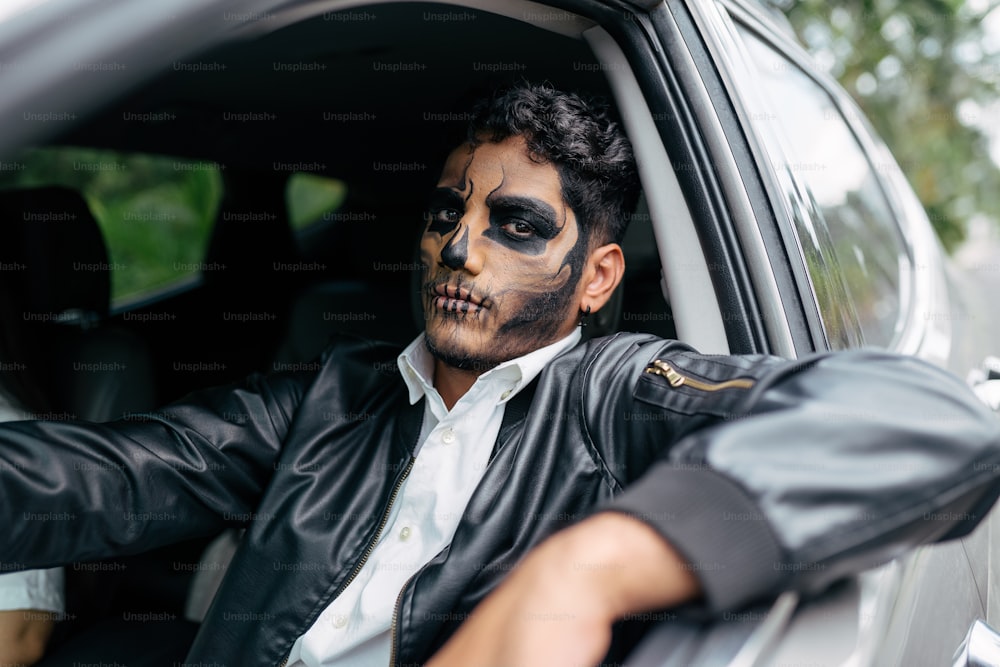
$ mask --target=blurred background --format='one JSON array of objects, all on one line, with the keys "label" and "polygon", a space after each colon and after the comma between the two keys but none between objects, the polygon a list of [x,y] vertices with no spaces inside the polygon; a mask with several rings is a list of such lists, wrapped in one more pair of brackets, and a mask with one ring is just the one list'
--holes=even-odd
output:
[{"label": "blurred background", "polygon": [[[785,16],[802,42],[824,68],[852,94],[891,149],[926,210],[943,244],[961,263],[974,270],[990,266],[989,257],[1000,263],[1000,104],[1000,2],[988,0],[853,0],[829,2],[825,0],[763,0],[772,10]],[[1000,274],[999,263],[991,273]]]}]

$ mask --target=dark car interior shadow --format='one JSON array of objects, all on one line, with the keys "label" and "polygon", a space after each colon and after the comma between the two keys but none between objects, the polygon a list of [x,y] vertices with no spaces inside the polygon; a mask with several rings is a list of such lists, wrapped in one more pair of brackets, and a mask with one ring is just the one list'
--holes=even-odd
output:
[{"label": "dark car interior shadow", "polygon": [[[0,250],[0,260],[24,263],[32,269],[12,277],[17,312],[49,314],[21,324],[31,348],[29,370],[50,408],[85,419],[104,420],[145,411],[197,389],[313,361],[332,332],[343,331],[404,344],[420,331],[420,318],[413,315],[415,247],[425,197],[447,152],[464,137],[468,100],[483,91],[517,79],[547,80],[559,87],[611,98],[604,73],[585,42],[483,11],[464,10],[469,18],[459,23],[426,21],[425,14],[454,10],[449,4],[402,3],[375,6],[368,11],[378,19],[359,23],[324,14],[196,56],[191,62],[216,64],[210,76],[178,65],[54,140],[53,144],[200,160],[220,165],[224,191],[204,263],[226,269],[206,272],[188,288],[119,311],[109,307],[109,258],[93,216],[81,194],[65,188],[0,190],[7,242]],[[46,667],[90,660],[141,664],[133,648],[158,665],[181,659],[195,625],[184,621],[184,602],[205,541],[198,541],[153,554],[82,566],[73,575],[73,600]],[[662,297],[660,266],[649,214],[641,209],[625,241],[626,276],[616,304],[595,318],[589,336],[629,329],[675,336],[670,309]],[[291,229],[286,182],[294,172],[318,173],[347,183],[346,203],[301,231]],[[273,66],[291,62],[316,63],[314,70],[294,75]],[[163,623],[128,623],[129,614],[162,615]],[[170,116],[166,122],[131,122],[128,114]],[[227,313],[267,314],[251,322],[225,317]],[[173,317],[151,321],[141,316],[169,312]],[[213,362],[192,373],[189,361]],[[24,216],[49,212],[48,223]],[[307,272],[280,268],[307,265]],[[110,652],[118,642],[121,658]]]}]

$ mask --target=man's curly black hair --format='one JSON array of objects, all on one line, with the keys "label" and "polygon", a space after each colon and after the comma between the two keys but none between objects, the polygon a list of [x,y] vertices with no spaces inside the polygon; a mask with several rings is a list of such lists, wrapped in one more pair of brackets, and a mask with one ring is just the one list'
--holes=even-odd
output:
[{"label": "man's curly black hair", "polygon": [[522,82],[499,90],[476,104],[472,111],[467,138],[475,146],[485,141],[500,142],[511,136],[523,136],[534,160],[553,164],[559,173],[564,198],[575,214],[581,229],[591,243],[621,242],[639,194],[639,181],[631,145],[619,125],[610,118],[607,103],[597,99],[585,99],[574,93],[558,91],[550,85]]}]

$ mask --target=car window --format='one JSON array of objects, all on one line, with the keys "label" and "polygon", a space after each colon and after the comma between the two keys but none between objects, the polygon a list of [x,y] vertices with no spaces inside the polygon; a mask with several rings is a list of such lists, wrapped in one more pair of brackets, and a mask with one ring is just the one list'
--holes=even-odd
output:
[{"label": "car window", "polygon": [[75,147],[48,147],[29,151],[16,159],[17,169],[4,172],[0,178],[0,187],[21,187],[60,185],[75,189],[84,196],[103,233],[111,269],[111,308],[119,310],[196,280],[205,267],[203,262],[222,193],[222,181],[218,165],[185,159]]},{"label": "car window", "polygon": [[791,177],[778,180],[797,191],[784,193],[792,203],[796,232],[831,348],[837,349],[862,345],[890,347],[902,328],[909,302],[911,267],[907,246],[880,183],[876,167],[870,162],[847,121],[827,91],[802,69],[746,28],[739,28],[760,79],[739,85],[759,87],[747,98],[752,110],[750,120],[764,138],[779,145],[766,145],[766,151],[774,169]]},{"label": "car window", "polygon": [[296,172],[290,176],[285,189],[285,199],[289,220],[299,252],[305,254],[309,252],[311,246],[324,231],[332,227],[346,215],[338,213],[347,196],[348,189],[346,183],[341,180],[304,172]]},{"label": "car window", "polygon": [[286,186],[286,201],[291,228],[297,232],[308,229],[313,226],[327,224],[335,220],[335,213],[346,197],[347,187],[343,181],[313,174],[298,172],[291,175]]}]

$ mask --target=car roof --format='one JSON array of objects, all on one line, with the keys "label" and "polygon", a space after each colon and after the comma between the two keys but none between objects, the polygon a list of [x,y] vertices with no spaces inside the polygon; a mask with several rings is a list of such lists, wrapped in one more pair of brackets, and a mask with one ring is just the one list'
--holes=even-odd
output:
[{"label": "car roof", "polygon": [[[288,15],[269,11],[277,2],[244,3],[239,10],[222,11],[226,4],[171,0],[156,4],[158,17],[132,17],[124,3],[83,0],[49,0],[42,5],[0,24],[0,61],[9,62],[0,77],[6,101],[0,100],[0,149],[56,134],[59,142],[203,158],[236,165],[267,167],[274,159],[310,165],[331,174],[354,172],[371,163],[371,147],[398,144],[405,154],[431,155],[460,126],[467,99],[497,84],[522,78],[551,81],[561,87],[607,95],[604,77],[583,40],[569,36],[590,25],[575,18],[568,28],[566,15],[527,17],[565,34],[495,14],[432,3],[395,3],[336,11],[303,10],[301,2]],[[111,27],[136,18],[132,40],[109,38],[124,31]],[[242,113],[259,114],[271,122],[224,122]],[[370,122],[338,123],[336,119],[361,117]],[[322,3],[329,9],[358,3]],[[115,107],[101,109],[108,99],[119,99]],[[205,51],[194,44],[223,44]],[[198,18],[203,26],[188,30]],[[78,18],[80,26],[65,25]]]},{"label": "car roof", "polygon": [[[174,62],[148,85],[65,137],[65,142],[200,158],[248,168],[269,169],[277,161],[338,177],[365,175],[383,182],[397,172],[372,168],[377,163],[413,166],[405,171],[426,172],[428,159],[438,160],[463,138],[469,100],[497,85],[521,78],[553,81],[557,86],[606,94],[603,77],[585,43],[504,17],[467,11],[464,23],[429,20],[428,5],[410,3],[345,12],[346,20],[336,20],[327,12],[260,36],[250,37],[189,59]],[[511,59],[511,44],[518,44],[516,59]],[[401,184],[418,180],[409,177],[399,179]],[[128,120],[152,117],[150,122]]]}]

